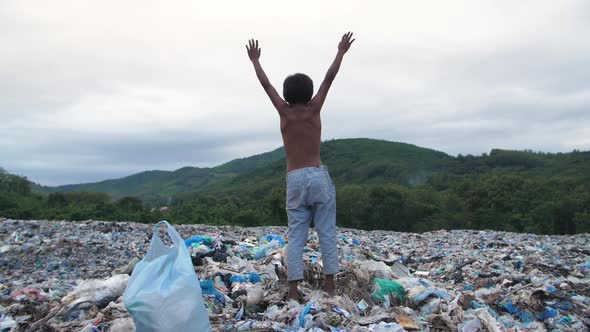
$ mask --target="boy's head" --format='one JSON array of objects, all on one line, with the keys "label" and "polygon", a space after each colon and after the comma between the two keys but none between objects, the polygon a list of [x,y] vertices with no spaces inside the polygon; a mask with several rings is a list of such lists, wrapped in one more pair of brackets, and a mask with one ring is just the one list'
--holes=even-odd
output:
[{"label": "boy's head", "polygon": [[304,104],[308,103],[311,99],[313,94],[313,82],[310,77],[304,74],[299,73],[286,77],[283,85],[283,95],[286,102],[290,104]]}]

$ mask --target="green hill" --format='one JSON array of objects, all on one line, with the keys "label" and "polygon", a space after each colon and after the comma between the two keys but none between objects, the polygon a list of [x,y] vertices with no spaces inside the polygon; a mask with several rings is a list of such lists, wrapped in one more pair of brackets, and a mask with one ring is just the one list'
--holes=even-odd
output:
[{"label": "green hill", "polygon": [[63,192],[96,192],[105,193],[116,199],[129,196],[136,197],[148,203],[155,205],[167,204],[175,195],[197,191],[211,183],[217,182],[234,176],[242,172],[249,171],[267,163],[284,157],[284,149],[280,148],[273,151],[250,157],[237,159],[213,168],[184,167],[174,171],[162,171],[156,170],[142,172],[118,179],[105,180],[100,182],[68,185],[50,187],[34,185],[32,189],[40,193]]},{"label": "green hill", "polygon": [[[590,152],[546,153],[495,149],[481,156],[463,155],[454,156],[409,144],[370,139],[342,139],[323,142],[321,146],[322,162],[329,167],[337,189],[337,219],[340,226],[365,229],[382,229],[419,232],[436,229],[488,229],[549,234],[562,234],[590,232]],[[84,184],[55,187],[41,187],[30,184],[26,179],[4,173],[0,180],[0,214],[13,218],[36,218],[78,220],[86,218],[109,220],[138,220],[148,222],[165,218],[176,223],[232,224],[245,226],[286,224],[285,201],[285,177],[286,165],[284,149],[280,149],[246,158],[237,159],[216,167],[208,168],[185,167],[174,171],[147,171],[119,179]],[[149,208],[169,205],[168,212]],[[29,191],[32,186],[33,191],[49,193],[43,196]]]},{"label": "green hill", "polygon": [[[548,177],[563,176],[588,177],[590,173],[590,152],[579,152],[550,154],[493,149],[489,155],[475,156],[450,156],[442,152],[409,144],[371,139],[340,139],[323,142],[321,146],[322,163],[329,167],[331,175],[337,185],[348,184],[371,185],[389,183],[412,187],[432,181],[471,174],[498,173]],[[216,167],[208,168],[185,167],[174,171],[147,171],[121,178],[92,183],[47,187],[37,187],[33,189],[42,192],[98,192],[105,193],[116,199],[128,196],[136,197],[150,204],[157,205],[168,204],[176,195],[200,193],[219,194],[233,193],[250,197],[255,199],[269,191],[284,184],[286,165],[284,149],[282,147],[272,151],[245,158],[236,159]]]},{"label": "green hill", "polygon": [[[321,146],[322,163],[328,167],[331,175],[336,184],[369,184],[392,183],[403,185],[412,186],[425,183],[428,177],[438,174],[452,163],[453,157],[441,152],[409,144],[370,139],[342,139],[323,142]],[[250,170],[242,172],[235,176],[208,185],[200,191],[207,193],[234,193],[254,198],[274,188],[283,186],[285,181],[286,162],[284,157]]]},{"label": "green hill", "polygon": [[[213,168],[184,167],[175,171],[147,171],[121,178],[93,183],[77,184],[52,187],[37,187],[36,190],[42,192],[99,192],[108,194],[116,199],[127,196],[133,196],[153,204],[164,204],[174,196],[180,194],[206,191],[208,192],[247,191],[247,188],[275,186],[283,182],[286,166],[284,148],[278,149],[250,157],[237,159]],[[444,153],[407,144],[368,139],[343,139],[324,142],[321,146],[323,163],[329,166],[335,181],[342,183],[380,183],[384,181],[407,185],[414,185],[422,183],[431,175],[436,174],[454,159]]]}]

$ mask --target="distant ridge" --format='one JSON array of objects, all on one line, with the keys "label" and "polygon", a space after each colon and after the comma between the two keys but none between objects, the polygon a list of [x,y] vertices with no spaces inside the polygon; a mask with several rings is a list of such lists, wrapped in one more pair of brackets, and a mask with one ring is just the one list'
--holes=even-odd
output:
[{"label": "distant ridge", "polygon": [[[579,152],[550,154],[496,149],[481,156],[451,156],[442,152],[405,143],[363,138],[330,140],[321,144],[322,162],[328,166],[336,183],[347,184],[374,184],[393,183],[408,186],[418,186],[434,176],[460,176],[476,173],[499,172],[548,177],[559,176],[580,176],[588,178],[590,174],[590,152]],[[253,191],[264,191],[283,184],[286,166],[284,149],[282,147],[272,151],[245,158],[236,159],[212,168],[184,167],[174,171],[163,171],[155,170],[142,172],[118,179],[105,180],[98,182],[50,187],[34,186],[35,191],[44,193],[55,192],[103,192],[115,199],[127,196],[133,196],[151,204],[164,204],[175,196],[199,192],[212,194],[234,192],[238,194],[247,194]]]}]

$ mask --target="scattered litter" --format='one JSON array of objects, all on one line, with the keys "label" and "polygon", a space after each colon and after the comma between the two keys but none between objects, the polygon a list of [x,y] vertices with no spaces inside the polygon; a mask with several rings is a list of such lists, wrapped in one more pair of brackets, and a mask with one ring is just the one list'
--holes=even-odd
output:
[{"label": "scattered litter", "polygon": [[[411,297],[412,302],[416,304],[420,304],[421,303],[426,299],[431,296],[434,296],[439,298],[446,299],[450,298],[451,296],[449,293],[444,290],[436,289],[424,289],[424,290],[412,296]],[[424,287],[419,287],[422,288]]]},{"label": "scattered litter", "polygon": [[135,325],[132,319],[130,318],[118,318],[114,320],[113,321],[110,327],[110,332],[135,332],[136,330]]},{"label": "scattered litter", "polygon": [[17,322],[10,316],[2,314],[0,317],[0,331],[9,331],[16,327],[17,326]]},{"label": "scattered litter", "polygon": [[369,306],[365,300],[363,299],[361,299],[357,304],[357,306],[360,312],[364,312]]},{"label": "scattered litter", "polygon": [[350,318],[350,313],[347,311],[338,307],[339,306],[333,305],[332,308],[332,310],[344,317],[346,318]]},{"label": "scattered litter", "polygon": [[403,327],[395,323],[391,323],[381,322],[380,323],[373,327],[372,330],[376,332],[403,332],[405,331]]},{"label": "scattered litter", "polygon": [[405,330],[409,331],[416,330],[420,330],[420,328],[417,324],[411,317],[404,315],[399,314],[395,318],[395,319],[399,325],[401,325]]},{"label": "scattered litter", "polygon": [[[251,228],[199,225],[173,225],[183,239],[199,281],[213,331],[382,331],[386,332],[447,330],[462,332],[491,331],[584,331],[590,327],[590,267],[588,234],[557,236],[467,230],[427,232],[422,234],[339,229],[338,243],[341,270],[335,275],[337,287],[336,294],[333,298],[322,292],[322,258],[317,234],[311,230],[304,252],[304,281],[299,284],[299,301],[287,301],[286,263],[287,227],[257,227]],[[124,305],[122,295],[130,275],[147,251],[153,226],[139,223],[93,221],[74,223],[70,222],[22,221],[6,219],[0,223],[0,331],[100,331],[135,332],[135,325]]]}]

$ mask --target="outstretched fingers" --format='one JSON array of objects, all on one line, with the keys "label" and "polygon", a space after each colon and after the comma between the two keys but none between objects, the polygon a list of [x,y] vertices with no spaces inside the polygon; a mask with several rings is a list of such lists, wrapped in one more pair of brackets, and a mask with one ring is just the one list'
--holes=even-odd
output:
[{"label": "outstretched fingers", "polygon": [[351,39],[353,35],[353,33],[352,32],[348,32],[344,34],[343,33],[342,40],[343,41],[344,41],[348,43],[352,43]]},{"label": "outstretched fingers", "polygon": [[249,39],[247,44],[246,47],[248,55],[251,60],[257,59],[260,57],[261,49],[260,49],[258,40],[253,39]]},{"label": "outstretched fingers", "polygon": [[250,50],[259,50],[259,44],[258,40],[251,39],[249,40],[248,41],[248,45],[246,45],[247,49]]}]

